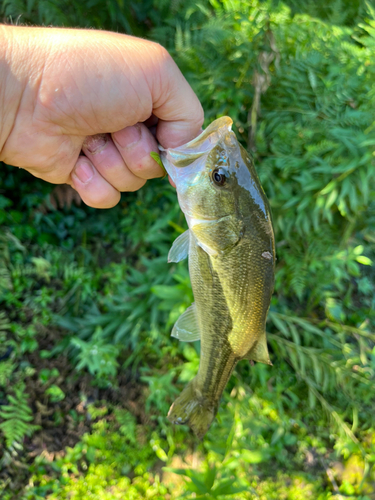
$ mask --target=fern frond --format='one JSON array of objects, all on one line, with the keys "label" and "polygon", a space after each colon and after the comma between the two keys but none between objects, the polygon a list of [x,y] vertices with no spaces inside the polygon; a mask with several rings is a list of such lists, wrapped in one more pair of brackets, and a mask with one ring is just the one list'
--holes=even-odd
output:
[{"label": "fern frond", "polygon": [[2,332],[9,330],[10,326],[10,323],[5,313],[4,312],[0,312],[0,331],[4,331]]},{"label": "fern frond", "polygon": [[[368,388],[373,386],[373,380],[361,366],[363,359],[366,363],[366,357],[361,357],[362,347],[361,342],[365,342],[368,337],[372,338],[372,333],[360,331],[365,334],[357,344],[348,344],[345,333],[345,329],[352,335],[358,330],[345,327],[341,330],[337,327],[331,329],[318,327],[312,320],[281,314],[271,311],[269,317],[280,334],[267,334],[276,355],[288,360],[295,372],[310,380],[314,381],[315,387],[324,397],[336,398],[339,393],[348,403],[357,404],[362,397],[364,402],[368,393]],[[335,335],[333,330],[339,330],[341,335]],[[322,324],[327,325],[326,321]]]},{"label": "fern frond", "polygon": [[8,405],[1,406],[0,417],[2,420],[0,423],[0,430],[4,436],[7,448],[13,447],[15,443],[21,443],[25,436],[29,436],[33,434],[34,431],[41,427],[30,423],[33,419],[32,411],[27,403],[27,395],[24,391],[24,386],[21,386],[17,388],[16,387],[14,396],[10,395],[8,397]]},{"label": "fern frond", "polygon": [[7,360],[0,362],[0,386],[2,387],[6,387],[10,380],[12,374],[16,367],[12,359],[7,359]]},{"label": "fern frond", "polygon": [[136,444],[137,440],[136,437],[137,433],[136,422],[135,417],[128,411],[117,407],[114,411],[115,417],[119,425],[119,430],[124,437],[132,444]]},{"label": "fern frond", "polygon": [[308,385],[309,389],[312,393],[319,401],[323,409],[325,410],[329,417],[342,432],[358,446],[358,447],[364,456],[365,452],[361,444],[357,438],[348,425],[333,407],[329,403],[316,388],[314,383],[312,380],[300,373],[300,375]]}]

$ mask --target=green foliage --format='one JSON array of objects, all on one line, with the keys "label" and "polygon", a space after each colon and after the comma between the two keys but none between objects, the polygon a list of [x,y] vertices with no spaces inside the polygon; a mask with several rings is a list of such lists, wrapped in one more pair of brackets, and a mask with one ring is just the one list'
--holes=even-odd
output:
[{"label": "green foliage", "polygon": [[[255,164],[272,206],[277,244],[276,288],[267,325],[272,367],[242,361],[238,366],[223,397],[218,418],[201,444],[194,441],[186,427],[172,428],[165,416],[176,394],[197,374],[200,343],[184,345],[169,337],[173,323],[193,300],[186,263],[168,265],[165,260],[172,241],[187,228],[173,190],[165,180],[151,181],[137,193],[123,195],[120,205],[103,213],[86,207],[52,210],[48,200],[50,186],[4,165],[0,184],[0,396],[3,435],[32,476],[19,486],[0,481],[0,492],[7,491],[5,500],[109,498],[217,498],[295,500],[340,498],[372,500],[375,456],[374,433],[375,324],[374,265],[375,256],[374,109],[375,12],[371,5],[360,1],[325,2],[214,0],[208,2],[147,0],[128,3],[62,3],[8,0],[0,5],[1,14],[25,22],[99,27],[144,34],[167,46],[204,105],[207,122],[228,113],[243,144],[253,151]],[[39,396],[57,427],[65,411],[77,433],[77,444],[60,452],[26,458],[29,437],[35,447],[39,437],[31,423],[34,405],[28,407],[23,384],[38,385]],[[72,379],[79,380],[83,404],[68,409]],[[66,355],[71,363],[67,380],[55,366]],[[77,428],[90,421],[91,429],[80,437]],[[9,466],[16,455],[7,453],[1,462]],[[24,419],[14,408],[22,403]],[[17,417],[19,427],[8,424]]]},{"label": "green foliage", "polygon": [[292,14],[301,13],[306,13],[313,17],[319,17],[330,23],[338,25],[354,25],[360,21],[366,12],[366,2],[359,0],[336,0],[329,2],[310,0],[305,0],[304,2],[300,2],[297,0],[286,0],[284,3],[290,7]]},{"label": "green foliage", "polygon": [[[307,384],[310,408],[315,408],[315,403],[319,401],[335,423],[350,439],[359,444],[352,431],[326,399],[327,398],[346,409],[346,415],[353,411],[353,423],[359,406],[370,408],[373,395],[370,388],[375,375],[373,365],[368,362],[365,352],[371,352],[371,346],[375,340],[375,335],[348,326],[338,337],[333,328],[318,326],[311,321],[290,315],[282,315],[274,312],[270,314],[270,319],[281,334],[268,334],[274,353],[288,361],[295,371],[298,379]],[[336,330],[341,331],[341,327],[336,324]],[[351,342],[354,337],[357,342]]]},{"label": "green foliage", "polygon": [[124,8],[123,2],[116,0],[110,0],[105,6],[98,0],[91,2],[84,2],[65,0],[63,2],[52,0],[41,0],[37,2],[30,2],[22,0],[3,0],[0,7],[0,13],[12,23],[23,24],[51,25],[65,27],[78,27],[87,28],[94,27],[100,29],[112,29],[116,28],[129,33],[142,34],[142,30],[140,30],[136,18],[132,17],[132,12],[136,7],[136,2],[132,2]]},{"label": "green foliage", "polygon": [[0,429],[5,439],[7,448],[13,448],[17,443],[21,443],[25,436],[31,435],[39,427],[30,423],[33,419],[32,412],[27,403],[28,396],[24,391],[24,386],[14,387],[14,396],[8,394],[8,404],[1,407],[0,414]]},{"label": "green foliage", "polygon": [[53,403],[56,403],[63,400],[65,396],[64,392],[60,389],[60,387],[55,384],[51,384],[48,388],[45,392],[45,393],[50,399]]},{"label": "green foliage", "polygon": [[[122,410],[114,409],[116,420],[111,423],[102,418],[94,424],[92,433],[84,435],[81,442],[74,447],[67,449],[64,457],[53,461],[53,472],[61,475],[57,481],[53,477],[53,473],[47,473],[48,467],[48,462],[41,460],[38,464],[32,482],[36,481],[40,484],[36,487],[30,486],[26,490],[22,500],[37,498],[82,500],[88,498],[95,500],[128,498],[134,500],[141,498],[147,493],[147,498],[162,500],[169,491],[156,476],[152,481],[146,470],[154,463],[156,458],[151,446],[143,441],[145,436],[139,434],[136,426],[134,416]],[[132,468],[136,472],[133,481],[125,476]],[[81,470],[85,470],[85,475],[81,476]]]},{"label": "green foliage", "polygon": [[154,152],[151,152],[150,155],[158,164],[163,170],[165,174],[166,176],[167,174],[167,173],[164,166],[162,162],[159,154]]},{"label": "green foliage", "polygon": [[158,414],[164,416],[166,415],[173,400],[172,398],[177,395],[179,391],[171,384],[175,376],[174,369],[168,373],[161,375],[151,375],[149,376],[143,375],[141,379],[149,385],[149,394],[146,400],[145,408],[148,413],[154,407]]},{"label": "green foliage", "polygon": [[191,481],[186,484],[186,492],[181,496],[184,498],[194,498],[201,499],[206,498],[211,500],[215,499],[219,499],[222,497],[229,498],[240,493],[248,490],[247,486],[241,487],[235,487],[236,478],[230,477],[225,477],[218,478],[216,466],[211,467],[207,464],[206,471],[200,472],[196,471],[193,469],[180,469],[166,468],[165,470],[188,477]]},{"label": "green foliage", "polygon": [[[361,404],[368,408],[373,394],[374,367],[370,360],[374,338],[367,329],[373,322],[373,295],[370,290],[363,294],[354,283],[371,263],[371,244],[375,227],[373,223],[374,197],[373,155],[375,140],[373,124],[375,117],[372,87],[374,79],[371,54],[374,19],[360,25],[363,31],[325,24],[304,14],[291,17],[285,6],[261,2],[239,2],[216,2],[206,9],[191,4],[165,27],[154,30],[154,37],[166,43],[202,100],[208,122],[224,113],[232,116],[238,134],[249,147],[251,127],[256,127],[254,156],[256,164],[273,209],[279,263],[277,271],[276,295],[271,314],[271,344],[276,358],[288,360],[300,384],[306,384],[312,409],[318,400],[337,426],[351,439],[355,439],[348,426],[338,414],[336,408],[345,409],[346,417]],[[266,81],[254,123],[253,107],[259,75]],[[292,310],[314,312],[310,320],[294,314]],[[352,303],[362,296],[362,309]],[[325,315],[335,326],[328,327]]]},{"label": "green foliage", "polygon": [[[374,106],[372,87],[374,76],[369,48],[361,43],[353,43],[351,29],[338,27],[334,29],[307,16],[299,16],[292,20],[283,5],[273,9],[265,2],[224,2],[216,4],[214,12],[190,6],[174,22],[174,37],[170,27],[154,31],[156,37],[165,41],[200,97],[206,111],[207,123],[218,115],[227,114],[232,117],[239,136],[247,143],[256,72],[269,80],[269,89],[264,92],[258,112],[255,159],[263,184],[270,198],[278,242],[278,256],[282,264],[278,272],[277,291],[282,287],[282,293],[295,296],[312,306],[322,301],[327,291],[334,294],[342,292],[351,276],[358,274],[359,268],[351,263],[350,257],[339,253],[363,242],[362,230],[366,227],[374,206],[373,186]],[[268,67],[262,66],[262,58],[273,56],[273,61]]]},{"label": "green foliage", "polygon": [[116,360],[120,350],[115,346],[107,344],[101,334],[102,332],[100,326],[92,337],[88,343],[78,338],[72,338],[71,343],[79,349],[77,369],[87,368],[91,374],[96,375],[100,378],[115,375],[118,364]]},{"label": "green foliage", "polygon": [[114,413],[117,421],[120,426],[119,430],[124,437],[130,444],[134,445],[137,443],[136,436],[136,421],[133,415],[129,412],[123,410],[119,408],[115,408]]}]

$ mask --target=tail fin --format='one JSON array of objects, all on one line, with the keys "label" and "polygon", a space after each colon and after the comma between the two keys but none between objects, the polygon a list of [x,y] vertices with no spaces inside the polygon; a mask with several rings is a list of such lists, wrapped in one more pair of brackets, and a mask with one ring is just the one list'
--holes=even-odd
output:
[{"label": "tail fin", "polygon": [[195,386],[195,380],[190,382],[170,408],[168,415],[168,419],[175,424],[187,424],[193,431],[198,438],[201,440],[208,430],[217,412],[217,405],[212,404],[208,399],[204,397],[200,391]]}]

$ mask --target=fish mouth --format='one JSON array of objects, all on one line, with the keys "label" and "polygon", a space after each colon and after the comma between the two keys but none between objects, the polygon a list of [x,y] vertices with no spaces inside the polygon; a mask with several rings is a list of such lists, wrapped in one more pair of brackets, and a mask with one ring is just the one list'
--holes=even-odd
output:
[{"label": "fish mouth", "polygon": [[225,137],[228,133],[232,133],[231,128],[233,122],[230,117],[224,116],[214,121],[197,137],[191,141],[183,145],[176,148],[170,148],[166,149],[159,145],[159,151],[162,162],[167,172],[174,182],[177,184],[178,171],[190,166],[190,165],[203,156],[208,154],[217,143]]},{"label": "fish mouth", "polygon": [[187,143],[178,147],[165,149],[159,145],[159,150],[170,154],[174,160],[173,162],[176,166],[183,167],[190,163],[202,155],[209,152],[229,131],[230,133],[233,122],[229,116],[225,116],[217,119],[213,122],[194,139]]}]

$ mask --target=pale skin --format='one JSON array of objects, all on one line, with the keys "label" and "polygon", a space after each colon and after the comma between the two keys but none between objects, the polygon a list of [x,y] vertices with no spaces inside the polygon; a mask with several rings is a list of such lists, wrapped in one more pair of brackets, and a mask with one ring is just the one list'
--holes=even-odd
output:
[{"label": "pale skin", "polygon": [[198,99],[166,50],[156,43],[116,33],[88,30],[16,27],[0,25],[0,161],[26,169],[35,176],[55,184],[69,184],[76,190],[87,205],[98,208],[110,208],[117,204],[123,191],[134,191],[142,187],[148,179],[163,176],[162,170],[150,156],[150,152],[158,150],[157,142],[165,148],[176,147],[190,141],[199,134],[203,121],[203,111]]}]

